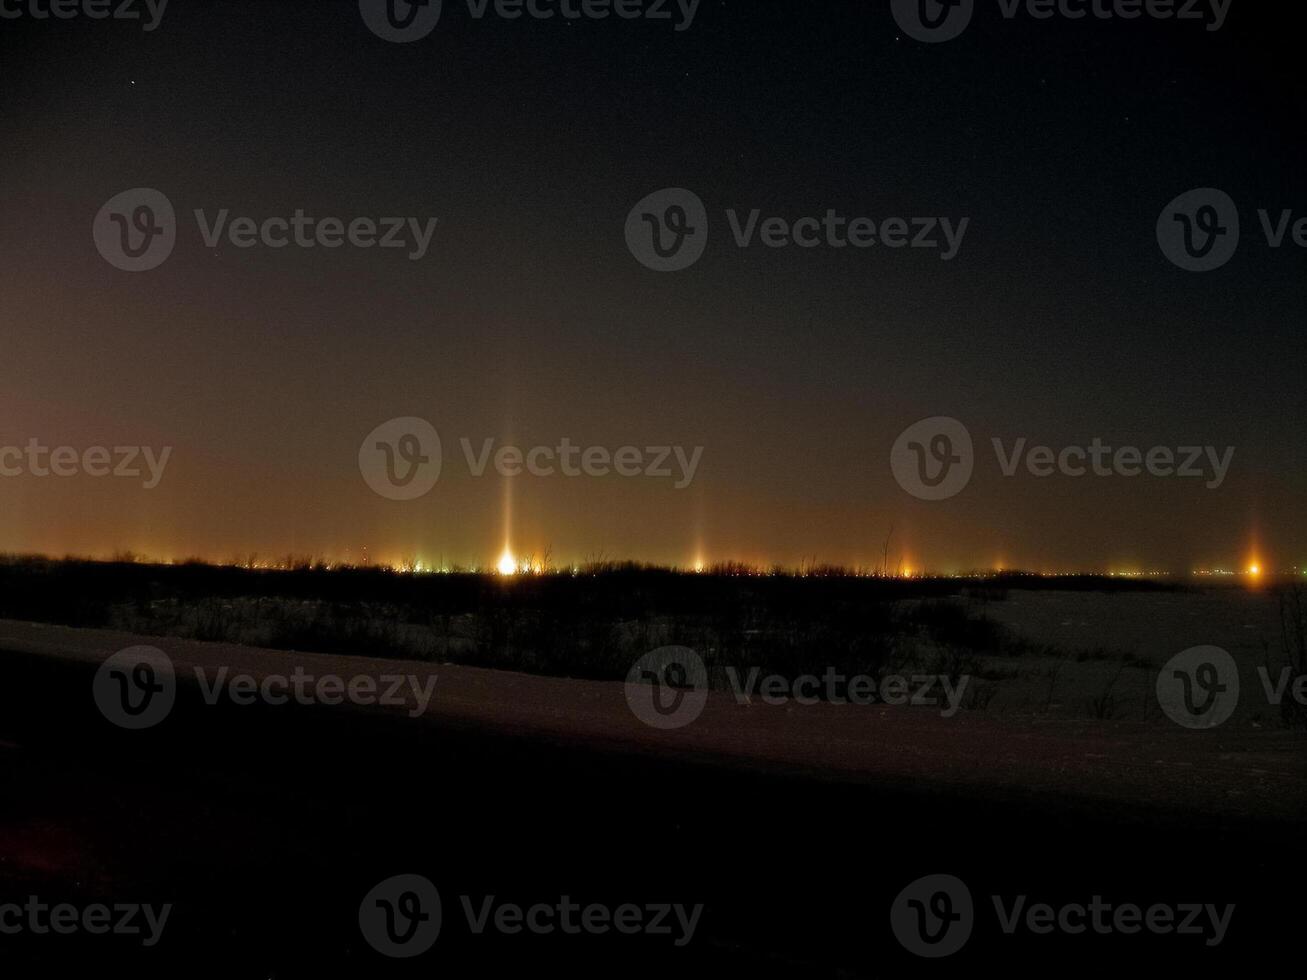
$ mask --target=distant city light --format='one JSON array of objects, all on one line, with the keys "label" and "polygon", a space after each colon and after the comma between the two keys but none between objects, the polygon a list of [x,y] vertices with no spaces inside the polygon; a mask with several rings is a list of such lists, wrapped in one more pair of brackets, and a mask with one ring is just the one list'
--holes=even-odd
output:
[{"label": "distant city light", "polygon": [[502,575],[507,576],[511,576],[515,574],[517,570],[517,564],[515,558],[506,547],[497,564],[497,571]]}]

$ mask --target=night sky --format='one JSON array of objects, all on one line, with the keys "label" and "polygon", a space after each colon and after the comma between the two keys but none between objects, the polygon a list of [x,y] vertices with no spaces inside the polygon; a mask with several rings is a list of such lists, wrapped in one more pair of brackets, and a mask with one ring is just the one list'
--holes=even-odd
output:
[{"label": "night sky", "polygon": [[[884,2],[703,2],[687,31],[668,21],[479,19],[451,0],[428,38],[392,44],[368,31],[356,2],[171,2],[155,31],[131,21],[0,19],[5,92],[1,137],[0,446],[173,446],[160,486],[113,478],[0,477],[0,551],[229,559],[252,552],[489,565],[503,546],[569,563],[597,556],[681,564],[709,561],[876,563],[891,526],[899,562],[942,570],[1004,565],[1044,570],[1187,569],[1260,560],[1277,567],[1305,566],[1307,252],[1266,246],[1256,209],[1307,217],[1302,12],[1236,0],[1219,32],[1194,22],[1004,19],[995,0],[979,0],[970,28],[948,43],[925,44],[902,33]],[[704,447],[696,479],[517,477],[507,528],[503,478],[469,476],[458,440],[494,438],[524,445]],[[1002,476],[989,441],[1236,448],[1228,478],[1214,491],[1197,479]],[[428,255],[415,262],[403,250],[206,247],[191,212],[439,219]],[[955,259],[926,249],[736,248],[725,212],[782,216],[945,216],[970,222]],[[934,415],[962,420],[977,443],[976,476],[958,497],[933,503],[905,494],[889,469],[890,448],[907,425]],[[1172,198],[1202,186],[1224,189],[1240,207],[1243,237],[1233,261],[1212,273],[1185,273],[1162,255],[1153,229]],[[679,273],[650,272],[628,250],[622,229],[635,202],[666,187],[689,188],[706,203],[710,232],[703,260]],[[177,208],[178,245],[164,265],[142,274],[115,269],[97,252],[91,225],[107,200],[137,186],[160,189]],[[359,443],[385,420],[427,418],[442,436],[445,466],[434,490],[411,503],[378,497],[359,476]]]}]

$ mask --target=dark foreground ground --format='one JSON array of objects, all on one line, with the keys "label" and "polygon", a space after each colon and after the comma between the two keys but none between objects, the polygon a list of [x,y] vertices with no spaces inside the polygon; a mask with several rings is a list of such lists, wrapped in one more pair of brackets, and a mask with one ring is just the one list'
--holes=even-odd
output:
[{"label": "dark foreground ground", "polygon": [[[1125,968],[1217,973],[1299,958],[1306,829],[1301,738],[1147,732],[1118,725],[1033,733],[1015,722],[942,723],[916,709],[823,719],[797,739],[782,738],[790,713],[747,715],[711,704],[694,736],[654,732],[627,716],[619,684],[446,671],[428,713],[335,707],[205,705],[188,682],[166,722],[138,733],[110,726],[93,704],[89,686],[99,659],[125,646],[122,635],[0,625],[0,902],[171,902],[176,907],[156,948],[129,937],[0,935],[0,975],[62,976],[68,968],[130,969],[126,976],[322,977],[515,975],[528,969],[591,976],[741,975],[811,977],[922,974],[977,967],[1021,974],[1031,967],[1077,973]],[[682,948],[667,937],[473,934],[462,914],[463,895],[519,903],[704,903],[699,929]],[[991,895],[1050,902],[1234,904],[1229,934],[1214,948],[1198,936],[1003,933]],[[358,905],[375,883],[402,872],[425,875],[441,890],[444,915],[440,937],[430,952],[410,961],[382,958],[359,935]],[[901,888],[933,872],[966,881],[976,902],[975,932],[961,952],[940,961],[905,952],[891,931],[889,909]],[[258,672],[283,669],[275,654],[153,640],[181,662],[208,657]],[[827,740],[831,765],[803,750]]]}]

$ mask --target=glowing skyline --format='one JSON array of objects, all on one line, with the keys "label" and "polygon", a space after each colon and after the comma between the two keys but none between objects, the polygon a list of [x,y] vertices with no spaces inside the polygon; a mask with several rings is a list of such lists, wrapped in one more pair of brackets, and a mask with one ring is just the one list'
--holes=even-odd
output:
[{"label": "glowing skyline", "polygon": [[[38,56],[15,60],[14,90],[41,92],[40,119],[10,120],[29,136],[0,166],[10,197],[0,235],[8,285],[0,299],[0,447],[171,447],[162,480],[0,475],[0,551],[102,556],[127,551],[168,559],[303,555],[339,561],[494,568],[503,554],[562,567],[601,557],[684,567],[825,563],[858,568],[1092,570],[1288,569],[1307,562],[1302,252],[1249,240],[1228,269],[1187,274],[1163,256],[1153,231],[1160,210],[1186,189],[1214,181],[1240,205],[1251,234],[1258,207],[1276,214],[1299,199],[1298,147],[1282,122],[1295,105],[1260,53],[1238,70],[1176,86],[1176,62],[1150,54],[1104,76],[1091,102],[1079,73],[1058,71],[1039,26],[1007,25],[1035,62],[995,57],[985,86],[976,86],[970,38],[955,49],[906,48],[893,32],[783,33],[803,63],[840,67],[804,75],[757,116],[722,110],[775,87],[775,57],[764,45],[729,51],[730,71],[688,72],[680,61],[635,72],[647,45],[631,32],[596,47],[548,30],[511,54],[518,73],[480,72],[484,33],[449,34],[441,58],[357,44],[356,9],[320,13],[312,45],[271,55],[258,45],[213,59],[217,12],[178,16],[166,36],[29,29]],[[135,274],[105,262],[92,235],[97,214],[116,194],[148,185],[166,196],[178,214],[382,216],[438,217],[424,257],[387,249],[209,247],[193,226],[161,267]],[[738,248],[727,216],[764,222],[818,214],[968,217],[967,245],[949,262],[917,249]],[[1218,487],[1186,478],[1004,474],[991,440],[1034,447],[1235,447]],[[689,484],[648,477],[472,474],[466,459],[488,440],[516,447],[704,448]],[[665,187],[691,188],[709,213],[709,247],[693,268],[662,275],[639,263],[624,239],[624,223],[636,202]],[[896,483],[889,456],[906,428],[935,415],[960,419],[974,437],[977,469],[965,491],[945,501],[914,499]],[[359,445],[376,427],[401,416],[427,419],[442,439],[444,469],[431,492],[411,501],[378,497],[359,476]],[[269,9],[262,37],[297,36],[303,13]],[[1210,110],[1206,128],[1176,127],[1179,91]],[[106,58],[133,69],[92,87],[73,81]],[[332,129],[306,134],[300,102],[330,106]],[[298,66],[267,98],[266,58],[293,57]],[[405,91],[402,128],[372,107],[389,104]],[[588,128],[559,120],[559,107],[584,104]],[[632,113],[632,84],[657,113]],[[481,84],[450,100],[470,71]],[[954,105],[947,119],[922,107]]]}]

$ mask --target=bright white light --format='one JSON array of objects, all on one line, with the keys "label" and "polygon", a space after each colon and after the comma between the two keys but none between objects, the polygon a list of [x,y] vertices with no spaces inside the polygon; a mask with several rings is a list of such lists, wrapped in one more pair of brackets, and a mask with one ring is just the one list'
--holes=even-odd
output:
[{"label": "bright white light", "polygon": [[515,574],[517,570],[516,559],[506,547],[498,562],[497,567],[498,572],[502,575],[509,576]]}]

